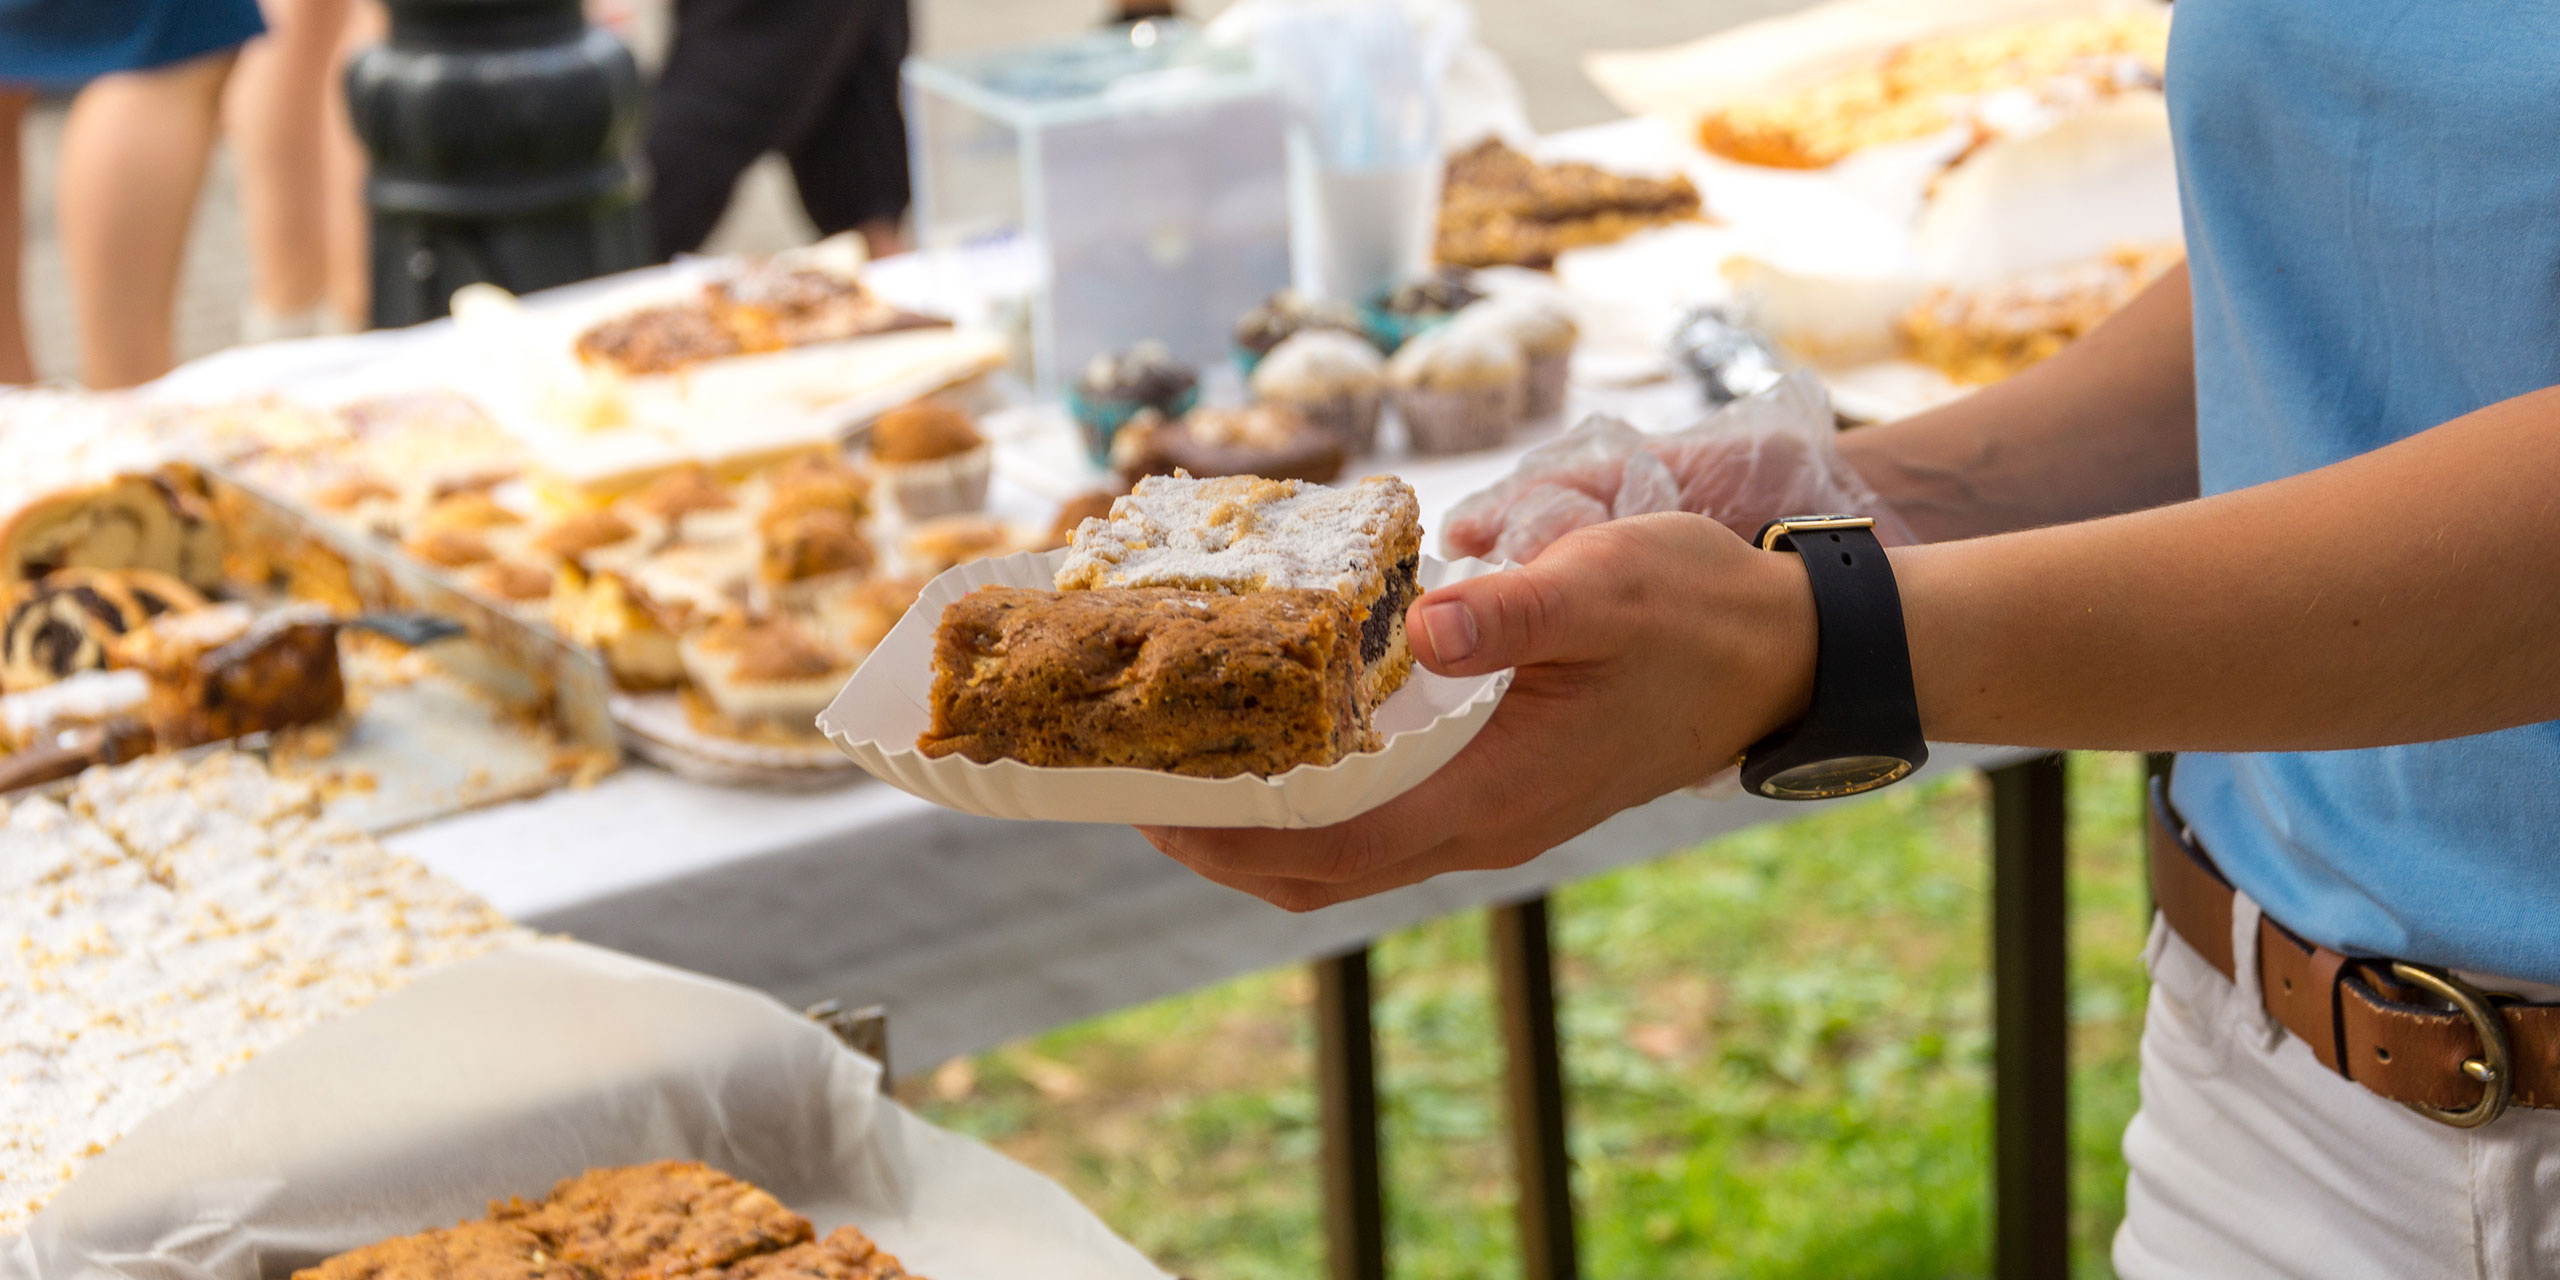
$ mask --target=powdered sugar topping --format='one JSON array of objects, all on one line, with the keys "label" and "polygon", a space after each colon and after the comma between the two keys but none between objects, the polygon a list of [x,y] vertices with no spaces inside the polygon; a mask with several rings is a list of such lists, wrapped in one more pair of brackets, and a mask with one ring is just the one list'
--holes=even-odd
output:
[{"label": "powdered sugar topping", "polygon": [[1055,576],[1058,589],[1169,587],[1238,591],[1309,588],[1354,592],[1395,567],[1379,563],[1385,534],[1400,522],[1417,518],[1418,503],[1410,487],[1396,477],[1371,477],[1345,489],[1247,476],[1201,480],[1179,475],[1142,478],[1132,493],[1115,500],[1109,519],[1088,519],[1073,535],[1068,556]]}]

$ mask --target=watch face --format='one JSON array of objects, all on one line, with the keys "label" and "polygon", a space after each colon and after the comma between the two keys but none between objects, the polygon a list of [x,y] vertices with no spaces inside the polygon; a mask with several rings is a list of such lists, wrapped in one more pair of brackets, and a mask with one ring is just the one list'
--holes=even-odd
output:
[{"label": "watch face", "polygon": [[1762,793],[1774,798],[1797,800],[1825,799],[1856,794],[1897,781],[1912,771],[1915,763],[1895,756],[1856,755],[1809,762],[1775,773],[1761,784]]}]

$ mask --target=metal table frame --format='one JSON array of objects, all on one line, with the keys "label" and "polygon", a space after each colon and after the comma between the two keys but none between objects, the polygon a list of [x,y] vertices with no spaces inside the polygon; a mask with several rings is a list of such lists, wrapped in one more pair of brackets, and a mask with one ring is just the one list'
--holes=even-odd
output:
[{"label": "metal table frame", "polygon": [[[2070,1258],[2067,864],[2068,799],[2063,755],[2045,754],[1988,768],[1992,871],[1991,966],[1994,986],[1993,1189],[1992,1275],[2009,1278],[2067,1276]],[[1579,1274],[1566,1132],[1568,1099],[1559,1040],[1549,900],[1543,894],[1491,908],[1490,929],[1506,1055],[1507,1109],[1518,1187],[1514,1209],[1523,1275],[1528,1280],[1570,1280]],[[1317,1065],[1323,1133],[1322,1164],[1331,1280],[1385,1280],[1387,1247],[1368,951],[1364,947],[1316,962]]]}]

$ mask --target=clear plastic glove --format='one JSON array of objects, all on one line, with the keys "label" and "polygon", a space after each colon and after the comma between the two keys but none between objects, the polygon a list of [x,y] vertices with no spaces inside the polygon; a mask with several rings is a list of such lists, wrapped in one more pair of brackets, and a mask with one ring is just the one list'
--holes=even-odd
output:
[{"label": "clear plastic glove", "polygon": [[1841,459],[1828,397],[1812,374],[1798,371],[1763,393],[1735,401],[1695,426],[1670,434],[1648,435],[1618,420],[1595,416],[1562,437],[1528,454],[1511,476],[1457,504],[1443,529],[1446,554],[1527,563],[1548,545],[1577,528],[1635,515],[1675,510],[1707,515],[1747,538],[1769,519],[1784,515],[1834,511],[1872,515],[1880,539],[1890,545],[1915,542],[1907,524]]}]

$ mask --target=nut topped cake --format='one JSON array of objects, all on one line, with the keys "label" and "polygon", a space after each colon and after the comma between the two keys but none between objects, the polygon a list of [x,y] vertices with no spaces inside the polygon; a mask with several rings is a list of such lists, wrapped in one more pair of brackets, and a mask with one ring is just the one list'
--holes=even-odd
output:
[{"label": "nut topped cake", "polygon": [[664,1160],[649,1164],[595,1169],[558,1183],[543,1200],[493,1202],[488,1217],[366,1245],[293,1273],[294,1280],[846,1280],[903,1280],[910,1274],[860,1230],[848,1224],[819,1239],[811,1223],[760,1188],[697,1162]]},{"label": "nut topped cake", "polygon": [[1114,503],[1109,518],[1089,520],[1076,530],[1054,583],[1062,591],[1164,586],[1232,594],[1301,589],[1332,591],[1351,605],[1360,623],[1363,709],[1374,708],[1402,685],[1413,663],[1404,632],[1404,610],[1416,596],[1421,536],[1418,501],[1408,484],[1383,475],[1341,488],[1247,476],[1200,480],[1177,475],[1144,478]]}]

